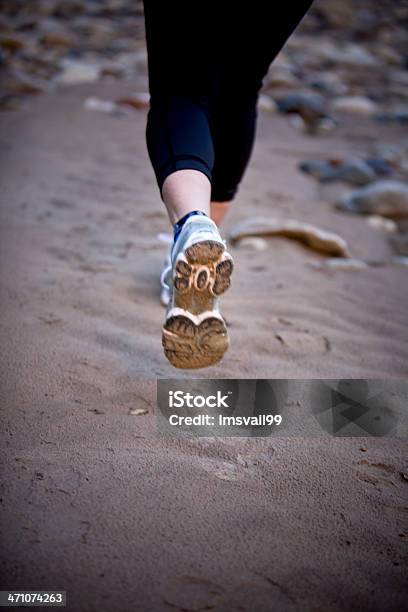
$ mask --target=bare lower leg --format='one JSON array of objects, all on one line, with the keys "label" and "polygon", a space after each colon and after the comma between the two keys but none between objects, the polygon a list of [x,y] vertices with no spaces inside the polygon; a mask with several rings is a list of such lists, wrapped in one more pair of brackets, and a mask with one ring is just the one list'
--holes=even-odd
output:
[{"label": "bare lower leg", "polygon": [[217,226],[220,226],[224,218],[228,212],[230,207],[230,201],[223,201],[221,202],[211,201],[210,206],[211,216],[212,220],[216,223]]},{"label": "bare lower leg", "polygon": [[174,224],[186,214],[193,211],[199,210],[210,216],[210,208],[211,184],[206,175],[199,171],[191,169],[177,170],[165,178],[162,189],[162,196],[168,212],[171,223]]}]

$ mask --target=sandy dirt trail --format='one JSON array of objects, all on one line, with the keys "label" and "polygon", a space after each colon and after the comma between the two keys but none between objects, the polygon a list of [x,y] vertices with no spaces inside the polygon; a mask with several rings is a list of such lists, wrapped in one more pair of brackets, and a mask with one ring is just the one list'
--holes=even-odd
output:
[{"label": "sandy dirt trail", "polygon": [[[145,151],[145,111],[117,117],[83,109],[84,99],[93,94],[105,99],[147,87],[144,81],[67,88],[34,100],[29,111],[2,114],[1,350],[3,442],[4,453],[2,570],[9,588],[67,589],[70,610],[200,610],[212,605],[215,610],[402,610],[405,599],[403,547],[406,543],[406,481],[403,477],[405,440],[367,439],[182,440],[157,437],[154,414],[156,377],[180,377],[162,355],[160,330],[164,311],[159,302],[158,278],[167,247],[155,237],[170,230]],[[266,250],[232,249],[236,264],[232,287],[222,303],[233,345],[221,363],[207,370],[181,373],[185,377],[308,378],[401,378],[408,374],[407,312],[407,267],[389,264],[358,270],[325,271],[316,266],[323,257],[289,240],[273,238]],[[318,196],[316,183],[296,169],[302,158],[360,151],[384,136],[369,120],[347,121],[330,137],[311,138],[297,132],[281,115],[261,114],[253,162],[224,230],[252,213],[297,218],[336,232],[348,241],[354,257],[385,262],[392,256],[385,235],[369,226],[366,220],[336,212]],[[141,406],[150,409],[146,416],[129,416],[129,410]],[[398,129],[387,128],[387,138],[398,140]]]}]

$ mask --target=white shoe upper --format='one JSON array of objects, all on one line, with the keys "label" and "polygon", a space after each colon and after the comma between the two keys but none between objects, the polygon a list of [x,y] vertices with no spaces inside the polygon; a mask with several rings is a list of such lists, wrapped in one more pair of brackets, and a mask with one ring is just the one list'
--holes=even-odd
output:
[{"label": "white shoe upper", "polygon": [[187,219],[175,244],[172,245],[169,252],[166,257],[163,270],[160,278],[161,288],[160,301],[165,307],[169,306],[172,296],[172,271],[179,255],[183,253],[189,247],[201,241],[209,240],[221,243],[224,247],[226,243],[222,239],[217,226],[210,218],[202,215],[196,215]]},{"label": "white shoe upper", "polygon": [[172,287],[172,276],[171,253],[171,246],[165,260],[163,269],[160,278],[161,291],[160,296],[160,300],[163,306],[167,307],[171,299]]}]

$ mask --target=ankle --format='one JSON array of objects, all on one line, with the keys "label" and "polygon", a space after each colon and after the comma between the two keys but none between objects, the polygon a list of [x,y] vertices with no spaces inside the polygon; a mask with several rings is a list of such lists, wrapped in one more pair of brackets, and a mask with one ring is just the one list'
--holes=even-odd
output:
[{"label": "ankle", "polygon": [[183,217],[176,222],[173,227],[174,233],[174,241],[175,243],[177,239],[180,234],[183,227],[185,223],[190,217],[195,216],[206,216],[208,219],[208,215],[204,212],[200,210],[194,210],[196,211],[191,211],[183,216]]}]

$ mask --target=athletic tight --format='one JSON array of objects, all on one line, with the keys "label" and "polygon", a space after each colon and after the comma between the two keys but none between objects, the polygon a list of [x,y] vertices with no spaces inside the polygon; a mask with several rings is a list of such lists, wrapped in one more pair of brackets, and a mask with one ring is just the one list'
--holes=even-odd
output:
[{"label": "athletic tight", "polygon": [[255,0],[243,3],[220,0],[208,0],[201,2],[194,0],[144,0],[146,34],[148,57],[150,101],[146,132],[147,147],[160,191],[167,176],[177,170],[194,169],[203,172],[209,179],[212,186],[211,200],[216,201],[231,201],[235,195],[250,158],[255,134],[258,93],[270,65],[311,4],[311,0],[288,0],[284,3]]}]

